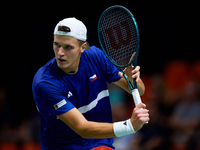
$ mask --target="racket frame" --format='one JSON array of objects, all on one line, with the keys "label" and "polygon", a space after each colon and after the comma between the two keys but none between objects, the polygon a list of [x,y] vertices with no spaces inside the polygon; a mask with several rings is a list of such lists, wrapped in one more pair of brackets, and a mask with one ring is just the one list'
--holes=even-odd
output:
[{"label": "racket frame", "polygon": [[[108,8],[104,11],[100,17],[98,24],[98,35],[99,41],[103,51],[106,56],[110,61],[112,63],[117,67],[120,72],[122,72],[124,77],[129,85],[131,89],[133,98],[136,107],[139,103],[143,102],[141,100],[141,98],[139,92],[137,88],[137,85],[136,78],[133,79],[133,85],[131,83],[128,78],[126,74],[124,73],[122,68],[128,67],[129,66],[133,64],[134,68],[135,69],[137,65],[137,60],[139,51],[140,43],[140,39],[138,27],[135,19],[133,15],[126,7],[119,5],[115,5]],[[100,26],[100,22],[104,16],[109,10],[113,9],[115,8],[119,8],[123,9],[128,12],[128,13],[131,17],[134,23],[136,29],[137,37],[137,45],[134,58],[127,64],[125,65],[119,65],[109,57],[109,56],[105,50],[103,44],[102,45],[102,40],[100,34],[101,30]],[[148,122],[147,120],[146,125]],[[134,87],[132,86],[134,85]],[[141,109],[143,109],[142,107]]]},{"label": "racket frame", "polygon": [[[127,66],[134,65],[134,70],[137,65],[137,61],[139,50],[140,45],[140,41],[139,30],[135,19],[133,15],[126,7],[119,5],[115,5],[113,6],[112,6],[108,8],[104,11],[100,17],[100,18],[98,22],[98,35],[100,44],[104,53],[111,63],[112,63],[117,67],[120,72],[122,72],[124,77],[128,83],[131,89],[131,90],[136,89],[137,89],[137,85],[135,77],[133,80],[133,86],[126,75],[123,71],[122,68],[129,67]],[[116,9],[114,8],[119,8],[124,10],[129,14],[133,21],[136,29],[137,37],[137,43],[136,52],[134,57],[128,64],[124,65],[118,65],[114,60],[110,58],[103,46],[101,37],[100,32],[101,32],[100,23],[102,19],[106,14],[106,13],[112,9]]]}]

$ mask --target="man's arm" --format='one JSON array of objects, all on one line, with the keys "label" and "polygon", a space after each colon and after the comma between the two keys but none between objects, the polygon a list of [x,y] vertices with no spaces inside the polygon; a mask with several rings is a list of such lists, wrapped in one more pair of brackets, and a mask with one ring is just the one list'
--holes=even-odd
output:
[{"label": "man's arm", "polygon": [[67,124],[69,127],[82,137],[85,138],[106,138],[115,137],[113,130],[113,124],[111,123],[101,123],[89,121],[87,121],[85,117],[80,113],[78,109],[74,108],[73,109],[61,115],[58,115],[57,117]]},{"label": "man's arm", "polygon": [[[61,115],[58,115],[57,117],[64,122],[73,130],[82,137],[85,138],[105,138],[116,137],[113,128],[113,123],[104,123],[94,122],[86,120],[84,116],[75,108],[74,108],[69,111]],[[146,107],[145,104],[139,103],[134,109],[130,120],[133,127],[135,131],[139,130],[145,123],[145,122],[149,120],[149,117],[148,110],[144,108]],[[140,109],[143,108],[145,109]]]}]

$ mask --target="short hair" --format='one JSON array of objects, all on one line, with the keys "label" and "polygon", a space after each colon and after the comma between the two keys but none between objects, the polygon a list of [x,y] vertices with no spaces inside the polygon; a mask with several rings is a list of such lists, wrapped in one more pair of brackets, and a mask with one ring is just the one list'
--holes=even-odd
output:
[{"label": "short hair", "polygon": [[71,29],[69,27],[65,26],[58,26],[58,31],[71,32]]}]

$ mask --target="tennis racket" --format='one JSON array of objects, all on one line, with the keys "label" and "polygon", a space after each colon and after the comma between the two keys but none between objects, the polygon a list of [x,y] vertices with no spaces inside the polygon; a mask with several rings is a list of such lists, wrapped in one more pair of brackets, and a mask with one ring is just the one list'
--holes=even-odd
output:
[{"label": "tennis racket", "polygon": [[[135,77],[133,80],[134,87],[131,83],[126,75],[123,71],[124,68],[133,64],[134,68],[134,70],[137,65],[137,61],[139,50],[140,43],[138,26],[137,25],[136,21],[131,12],[126,8],[122,6],[118,5],[115,5],[108,8],[104,11],[100,17],[98,24],[98,36],[100,44],[107,58],[122,72],[124,77],[128,83],[132,92],[133,99],[136,107],[141,101],[140,95],[137,88],[137,85]],[[134,59],[131,58],[133,54],[134,52],[135,54]]]}]

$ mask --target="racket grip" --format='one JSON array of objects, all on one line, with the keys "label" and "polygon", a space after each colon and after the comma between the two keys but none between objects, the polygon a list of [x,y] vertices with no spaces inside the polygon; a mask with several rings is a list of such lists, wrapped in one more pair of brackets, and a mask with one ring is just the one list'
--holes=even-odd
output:
[{"label": "racket grip", "polygon": [[[135,105],[136,106],[140,103],[142,103],[140,95],[138,89],[133,89],[132,92],[132,94]],[[147,124],[148,122],[149,121],[144,122]],[[143,109],[143,108],[142,107],[142,109]]]},{"label": "racket grip", "polygon": [[135,105],[136,106],[140,103],[142,102],[141,99],[138,89],[133,89],[132,92],[132,94]]}]

